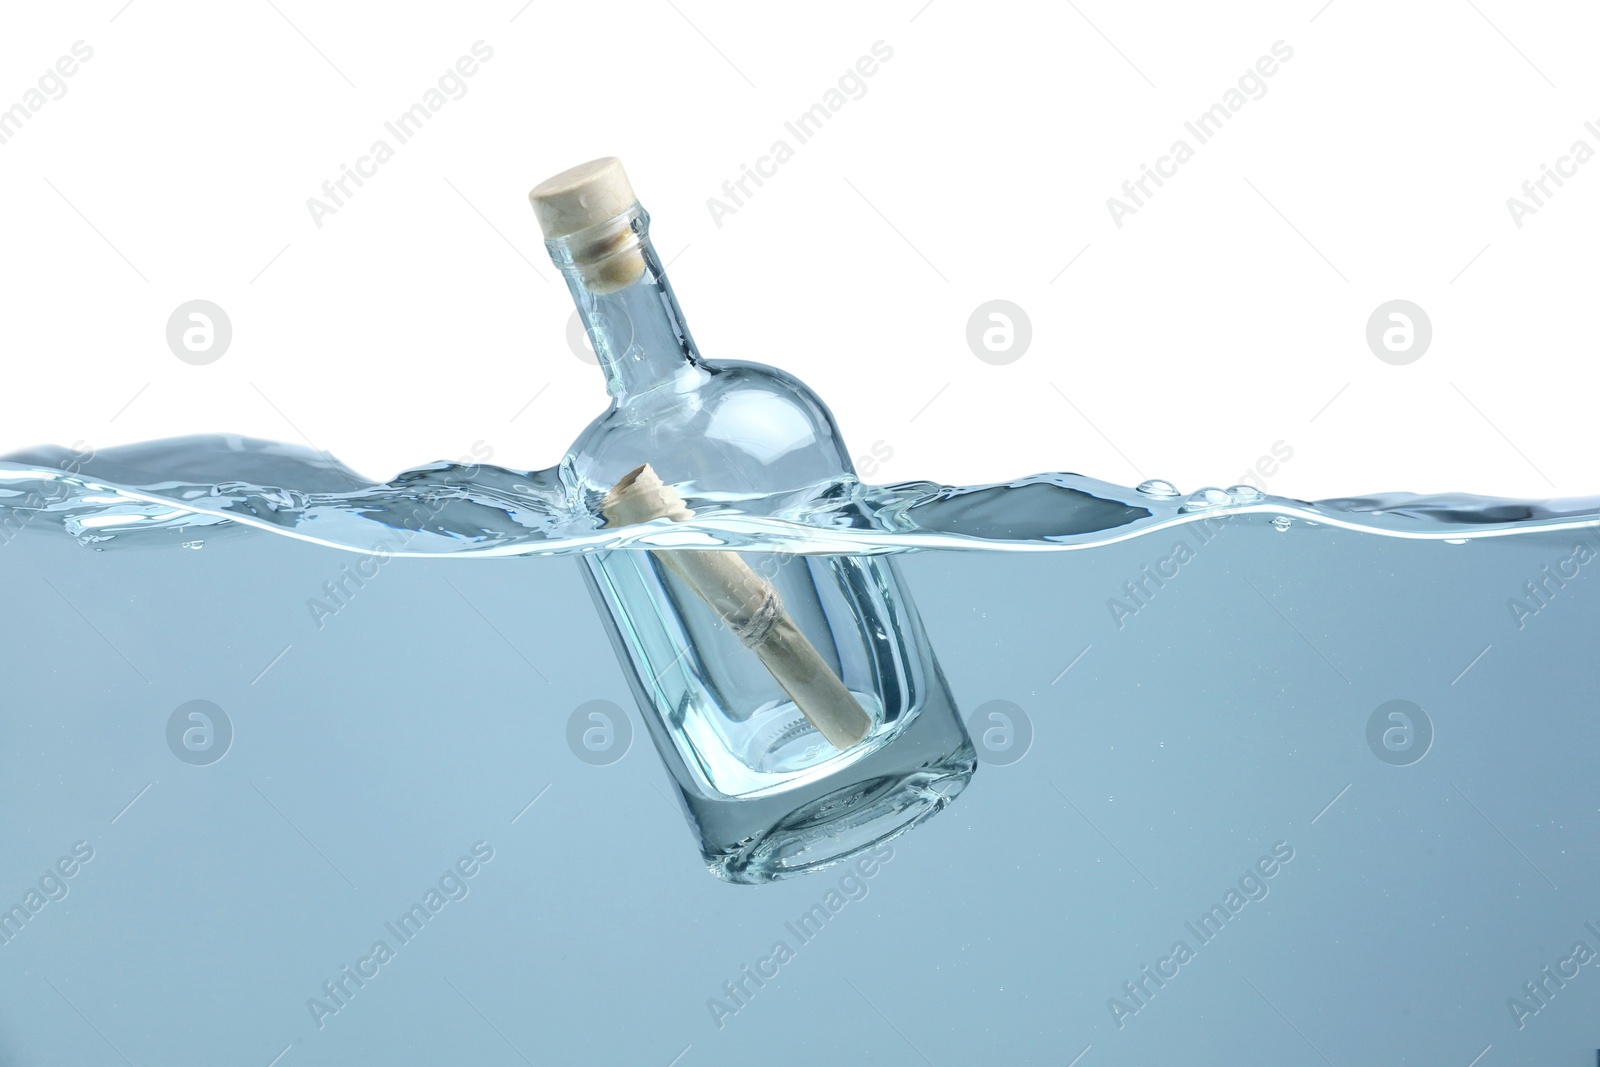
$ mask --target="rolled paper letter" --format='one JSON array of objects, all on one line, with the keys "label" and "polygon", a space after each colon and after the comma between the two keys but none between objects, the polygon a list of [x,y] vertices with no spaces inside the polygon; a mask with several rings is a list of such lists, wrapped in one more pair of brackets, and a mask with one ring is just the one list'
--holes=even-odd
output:
[{"label": "rolled paper letter", "polygon": [[[690,550],[676,551],[653,550],[649,552],[693,590],[761,661],[809,721],[834,748],[846,749],[861,741],[873,726],[870,717],[786,612],[775,589],[734,552]],[[678,523],[695,515],[671,486],[665,485],[647,463],[629,472],[613,486],[602,502],[601,510],[610,525],[632,525],[664,517]]]}]

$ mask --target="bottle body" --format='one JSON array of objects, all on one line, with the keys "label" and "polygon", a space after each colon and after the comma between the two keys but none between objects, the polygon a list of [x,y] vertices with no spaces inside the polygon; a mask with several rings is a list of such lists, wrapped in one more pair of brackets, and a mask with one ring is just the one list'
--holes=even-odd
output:
[{"label": "bottle body", "polygon": [[[810,725],[774,677],[682,580],[649,551],[595,553],[585,559],[609,614],[628,619],[629,655],[634,670],[650,682],[655,710],[673,721],[683,755],[704,787],[733,798],[783,788],[798,776],[814,777],[884,741],[913,707],[927,682],[920,657],[894,638],[921,624],[904,619],[898,579],[887,562],[868,556],[814,556],[769,552],[741,553],[753,572],[775,589],[785,609],[873,721],[863,743],[839,754]],[[702,510],[741,497],[783,497],[800,505],[855,478],[830,412],[802,382],[776,369],[749,363],[714,363],[687,357],[671,372],[615,401],[575,440],[561,469],[570,494],[591,512],[608,489],[642,461]],[[615,312],[606,323],[612,345],[619,337]],[[630,329],[630,346],[640,342]]]}]

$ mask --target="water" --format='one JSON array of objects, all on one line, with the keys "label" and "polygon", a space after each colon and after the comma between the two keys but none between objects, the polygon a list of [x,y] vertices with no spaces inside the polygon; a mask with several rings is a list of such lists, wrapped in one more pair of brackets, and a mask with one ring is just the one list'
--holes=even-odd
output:
[{"label": "water", "polygon": [[[6,578],[0,905],[38,903],[0,949],[0,1064],[372,1062],[669,1064],[876,1062],[887,1064],[1228,1062],[1469,1064],[1592,1064],[1600,1041],[1600,960],[1579,963],[1578,943],[1600,954],[1600,746],[1596,503],[1395,494],[1312,503],[1048,474],[999,487],[837,486],[816,502],[701,495],[693,523],[607,531],[548,474],[434,465],[375,487],[335,463],[291,447],[212,437],[119,450],[81,460],[45,449],[0,466],[0,571]],[[708,877],[572,556],[602,548],[678,545],[892,557],[912,594],[981,761],[967,789],[939,815],[855,864],[752,889]]]}]

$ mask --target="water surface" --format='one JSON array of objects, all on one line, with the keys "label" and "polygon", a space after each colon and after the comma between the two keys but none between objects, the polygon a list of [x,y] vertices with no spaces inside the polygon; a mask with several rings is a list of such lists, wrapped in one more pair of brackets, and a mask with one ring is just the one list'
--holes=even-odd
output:
[{"label": "water surface", "polygon": [[[769,1064],[1097,1064],[1206,1062],[1592,1065],[1600,1041],[1600,961],[1577,963],[1579,943],[1600,955],[1600,598],[1596,503],[1391,494],[1324,502],[1122,486],[1064,473],[997,486],[824,486],[804,500],[694,494],[695,523],[603,530],[551,473],[430,465],[377,486],[328,459],[293,447],[219,436],[81,455],[42,449],[0,464],[0,638],[6,669],[0,725],[0,906],[23,905],[0,948],[0,1064],[426,1063]],[[842,867],[764,887],[728,886],[705,873],[579,574],[577,552],[634,545],[896,553],[984,761],[961,798],[862,872]],[[569,719],[594,700],[616,706],[615,748],[584,760],[568,744]],[[218,710],[212,748],[188,749],[169,724],[193,700]]]}]

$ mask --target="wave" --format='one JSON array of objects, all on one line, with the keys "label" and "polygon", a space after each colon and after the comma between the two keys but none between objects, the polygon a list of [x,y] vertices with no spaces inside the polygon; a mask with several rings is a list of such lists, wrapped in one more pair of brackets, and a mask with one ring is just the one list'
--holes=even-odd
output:
[{"label": "wave", "polygon": [[301,446],[228,435],[203,435],[143,443],[88,453],[49,445],[0,458],[0,541],[8,541],[28,527],[60,530],[93,549],[176,540],[186,544],[251,531],[282,535],[342,550],[413,557],[565,554],[619,548],[743,548],[782,552],[871,554],[915,550],[1061,551],[1112,543],[1195,522],[1254,521],[1286,530],[1297,524],[1321,525],[1394,537],[1454,541],[1595,527],[1600,521],[1600,498],[1531,500],[1448,494],[1389,493],[1311,502],[1265,495],[1250,486],[1202,489],[1186,495],[1160,480],[1127,487],[1071,473],[1044,473],[996,484],[957,487],[921,480],[874,487],[848,478],[777,496],[708,493],[689,496],[695,519],[611,529],[564,486],[556,469],[527,471],[439,462],[409,470],[376,484],[327,455]]}]

